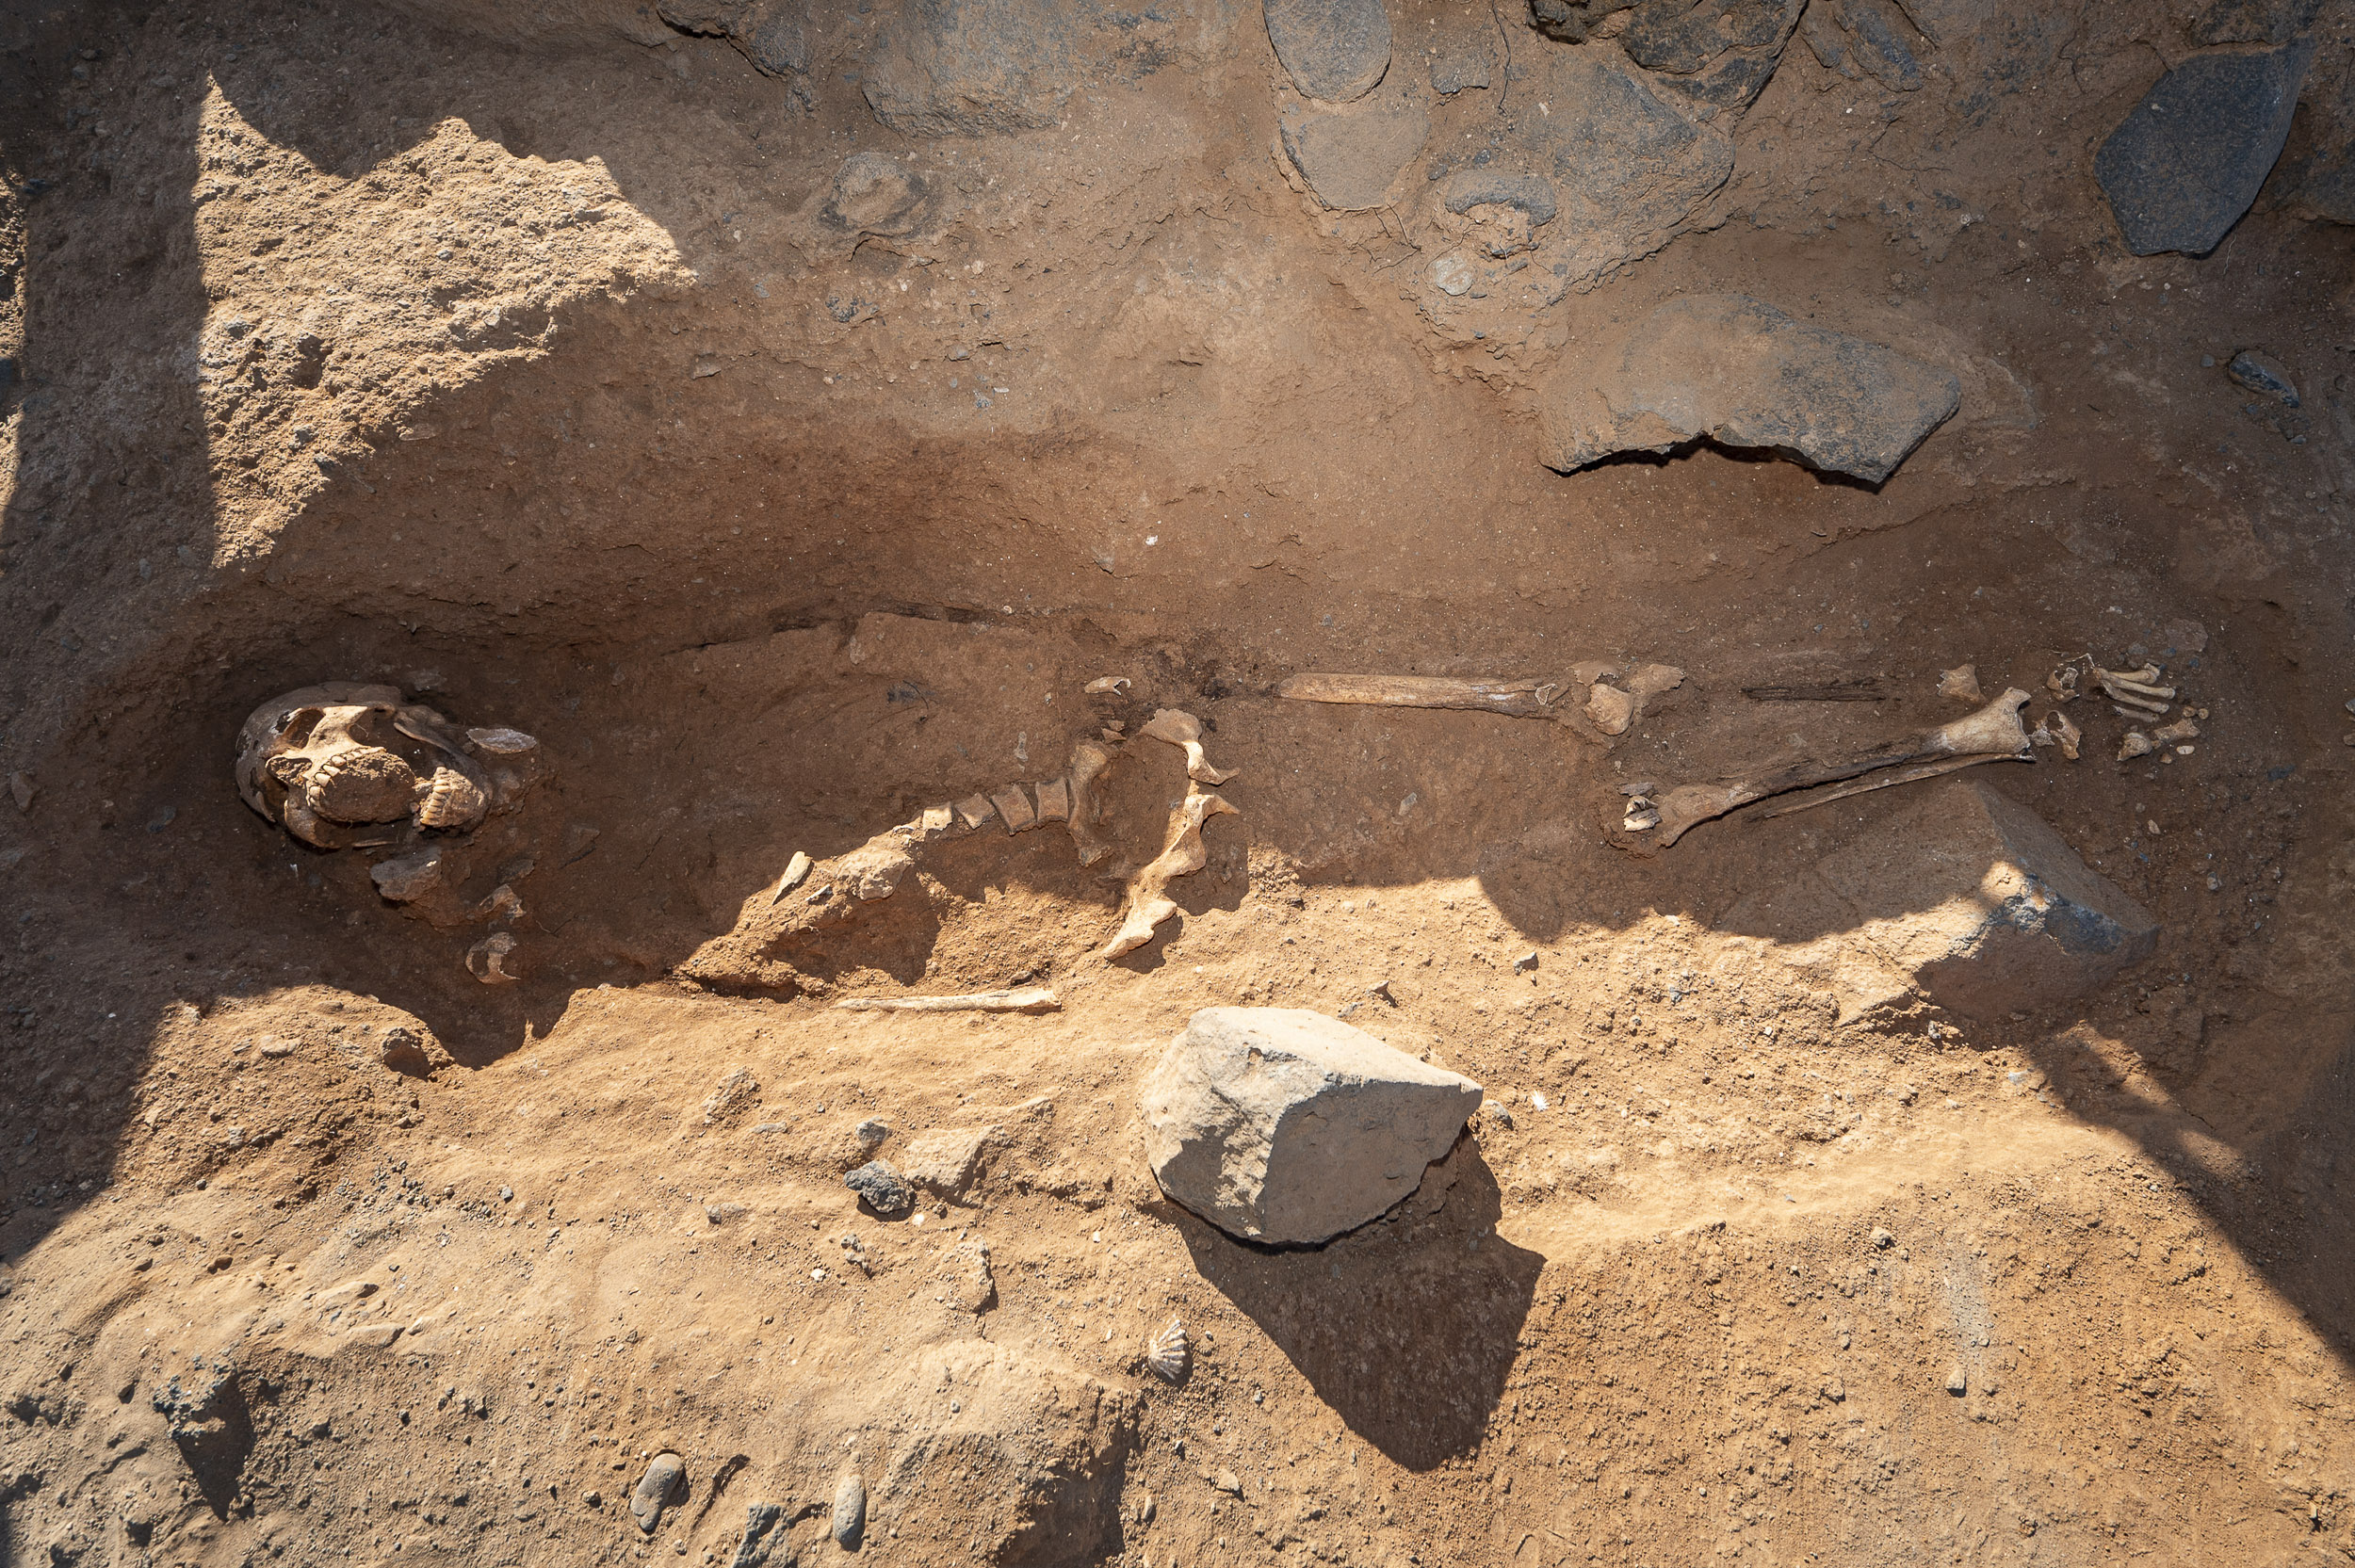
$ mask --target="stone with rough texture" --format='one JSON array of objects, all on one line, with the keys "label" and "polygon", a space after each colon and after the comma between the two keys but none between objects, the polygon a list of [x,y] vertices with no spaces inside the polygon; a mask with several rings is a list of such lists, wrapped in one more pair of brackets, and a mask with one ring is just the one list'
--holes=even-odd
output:
[{"label": "stone with rough texture", "polygon": [[1811,52],[1826,68],[1854,81],[1868,75],[1892,91],[1916,91],[1923,86],[1924,75],[1914,46],[1917,37],[1894,0],[1823,0],[1807,8],[1801,31]]},{"label": "stone with rough texture", "polygon": [[1852,840],[1735,902],[1715,920],[1718,930],[1767,941],[1784,965],[1836,1004],[1838,1023],[1853,1023],[1885,1010],[1908,1010],[1925,996],[1961,1015],[1990,1019],[2084,995],[2152,950],[2157,927],[2149,913],[2089,867],[2046,825],[1982,778],[1957,777],[1873,795]]},{"label": "stone with rough texture", "polygon": [[1303,95],[1331,103],[1348,103],[1362,97],[1381,81],[1390,63],[1392,40],[1390,25],[1383,0],[1264,0],[1264,17],[1269,38],[1279,61]]},{"label": "stone with rough texture", "polygon": [[2138,255],[2175,251],[2198,256],[2211,251],[2250,206],[2283,149],[2314,46],[2310,40],[2266,52],[2196,56],[2162,77],[2102,145],[2093,170],[2131,250]]},{"label": "stone with rough texture", "polygon": [[906,1181],[944,1198],[961,1198],[972,1184],[983,1152],[999,1132],[995,1126],[935,1129],[909,1140],[899,1156],[900,1172]]},{"label": "stone with rough texture", "polygon": [[970,136],[1039,129],[1056,123],[1078,80],[1065,13],[1048,0],[902,0],[898,15],[874,51],[861,85],[871,110],[885,124],[906,135]]},{"label": "stone with rough texture", "polygon": [[1754,100],[1772,76],[1806,0],[1645,0],[1635,8],[1619,41],[1635,62],[1661,75],[1661,83],[1689,100],[1703,118],[1724,107],[1739,111]]},{"label": "stone with rough texture", "polygon": [[793,1561],[788,1536],[790,1523],[784,1505],[768,1502],[748,1503],[745,1528],[729,1568],[785,1568]]},{"label": "stone with rough texture", "polygon": [[1232,1007],[1198,1010],[1148,1075],[1142,1094],[1149,1159],[1165,1193],[1236,1237],[1271,1243],[1317,1243],[1367,1222],[1416,1191],[1429,1164],[1446,1155],[1482,1098],[1481,1088],[1468,1077],[1419,1061],[1349,1025],[1306,1010]]},{"label": "stone with rough texture", "polygon": [[1429,115],[1419,99],[1409,92],[1386,92],[1377,99],[1344,109],[1325,111],[1289,105],[1278,124],[1282,148],[1311,189],[1329,208],[1361,210],[1385,205],[1389,188],[1421,150],[1430,132]]},{"label": "stone with rough texture", "polygon": [[846,1173],[843,1184],[858,1194],[878,1215],[888,1218],[905,1214],[914,1204],[914,1196],[908,1185],[891,1166],[876,1158]]},{"label": "stone with rough texture", "polygon": [[1778,309],[1744,295],[1715,295],[1681,298],[1652,313],[1629,334],[1621,350],[1575,364],[1556,379],[1544,397],[1543,415],[1549,465],[1567,473],[1626,451],[1665,452],[1703,435],[1730,446],[1772,449],[1813,467],[1880,482],[1959,406],[1959,382],[1953,374],[1861,338],[1799,322]]},{"label": "stone with rough texture", "polygon": [[677,1454],[667,1451],[655,1456],[631,1495],[629,1507],[638,1527],[645,1535],[655,1533],[667,1508],[683,1498],[685,1488],[685,1469],[683,1461]]}]

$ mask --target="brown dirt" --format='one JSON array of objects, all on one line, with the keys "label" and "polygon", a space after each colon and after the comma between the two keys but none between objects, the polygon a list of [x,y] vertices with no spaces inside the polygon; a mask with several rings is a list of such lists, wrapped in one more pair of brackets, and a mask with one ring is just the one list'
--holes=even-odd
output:
[{"label": "brown dirt", "polygon": [[[2208,258],[2127,256],[2089,176],[2092,148],[2184,43],[2184,5],[2067,5],[1975,18],[1911,96],[1838,79],[1797,44],[1734,130],[1736,174],[1681,234],[1525,316],[1451,315],[1412,287],[1429,237],[1400,214],[1325,214],[1272,163],[1277,70],[1251,6],[1149,11],[1049,128],[927,139],[879,126],[853,84],[892,8],[820,6],[810,112],[719,39],[620,37],[596,8],[268,4],[1,14],[0,354],[0,766],[34,792],[0,812],[8,1091],[0,1102],[1,1560],[71,1562],[730,1560],[751,1502],[784,1503],[800,1561],[820,1561],[837,1472],[859,1467],[873,1497],[863,1553],[885,1561],[1482,1563],[2310,1562],[2355,1558],[2349,1000],[2349,282],[2346,233],[2269,196]],[[2085,712],[2086,759],[1990,770],[2164,924],[2157,956],[2078,1004],[1966,1025],[1921,996],[1859,1009],[1837,979],[1838,929],[1746,913],[1811,857],[1874,835],[1899,795],[1772,821],[1732,817],[1650,856],[1616,842],[1618,782],[1695,777],[1945,719],[1937,671],[1970,659],[1989,690],[2180,635],[2207,639],[2184,684],[2214,714],[2195,754],[2114,763],[2120,720]],[[1494,1104],[1401,1211],[1317,1251],[1251,1250],[1162,1199],[1141,1157],[1134,1086],[1193,1009],[1241,1001],[1322,1008],[1480,1080]],[[1877,490],[1711,446],[1559,477],[1537,464],[1536,392],[1552,369],[1680,292],[1730,288],[1956,369],[1963,411]],[[389,679],[462,719],[541,736],[556,776],[472,851],[470,897],[528,850],[517,986],[479,986],[462,962],[480,927],[438,928],[376,897],[364,856],[304,850],[236,799],[231,737],[256,702],[323,678]],[[1107,965],[1123,871],[1156,851],[1181,760],[1141,742],[1113,775],[1114,858],[1083,869],[1059,829],[934,846],[911,884],[724,987],[674,973],[765,898],[792,850],[836,856],[932,802],[1057,770],[1072,741],[1172,705],[1201,715],[1234,804],[1154,943]],[[1522,675],[1621,655],[1682,666],[1688,684],[1614,744],[1523,719],[1289,704],[1273,687],[1299,669]],[[972,1190],[882,1223],[840,1185],[867,1117],[894,1128],[999,1127]],[[922,173],[929,228],[853,245],[819,216],[841,159],[875,149]],[[247,1431],[226,1468],[184,1457],[155,1401],[230,1369]],[[975,990],[1053,984],[1063,1012],[999,1019],[841,1013],[837,996]],[[683,1455],[688,1497],[646,1538],[624,1505],[649,1455]],[[2292,364],[2304,408],[2262,410],[2219,367],[2252,345]],[[1894,695],[1878,704],[1760,704],[1742,687],[1872,675]],[[1398,40],[1512,26],[1516,9],[1394,5]],[[376,1061],[386,1026],[430,1031],[455,1064],[412,1078]],[[1139,1353],[1173,1316],[1198,1335],[1193,1377],[1161,1385]],[[987,1240],[995,1299],[965,1311],[952,1246]],[[1486,136],[1471,91],[1435,110],[1434,138]]]}]

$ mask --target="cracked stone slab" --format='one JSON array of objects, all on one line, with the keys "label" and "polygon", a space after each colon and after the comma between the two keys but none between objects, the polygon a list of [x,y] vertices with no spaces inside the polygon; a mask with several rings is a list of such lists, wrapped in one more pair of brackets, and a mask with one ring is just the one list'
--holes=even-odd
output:
[{"label": "cracked stone slab", "polygon": [[2164,74],[2106,139],[2095,157],[2094,174],[2130,248],[2136,255],[2173,251],[2201,256],[2211,251],[2249,209],[2282,151],[2315,45],[2309,40],[2279,49],[2253,53],[2218,53],[2196,57]]}]

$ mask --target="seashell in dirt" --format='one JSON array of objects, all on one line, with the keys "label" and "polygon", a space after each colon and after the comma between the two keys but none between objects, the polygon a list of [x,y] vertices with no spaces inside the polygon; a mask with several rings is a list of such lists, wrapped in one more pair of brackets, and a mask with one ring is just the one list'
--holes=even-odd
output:
[{"label": "seashell in dirt", "polygon": [[1182,1381],[1190,1370],[1191,1353],[1188,1337],[1180,1320],[1173,1318],[1170,1323],[1148,1342],[1145,1354],[1145,1365],[1152,1373],[1165,1382],[1174,1384]]},{"label": "seashell in dirt", "polygon": [[1978,683],[1974,665],[1968,663],[1941,672],[1939,683],[1940,695],[1969,703],[1975,706],[1985,703],[1985,697]]},{"label": "seashell in dirt", "polygon": [[1223,784],[1235,776],[1234,771],[1215,768],[1209,763],[1201,742],[1201,724],[1195,717],[1182,710],[1160,709],[1139,732],[1139,736],[1160,739],[1180,747],[1185,752],[1187,771],[1190,780],[1208,784]]},{"label": "seashell in dirt", "polygon": [[505,962],[516,947],[516,940],[510,932],[495,932],[475,944],[466,953],[465,965],[477,979],[486,984],[512,983],[521,978],[505,968]]}]

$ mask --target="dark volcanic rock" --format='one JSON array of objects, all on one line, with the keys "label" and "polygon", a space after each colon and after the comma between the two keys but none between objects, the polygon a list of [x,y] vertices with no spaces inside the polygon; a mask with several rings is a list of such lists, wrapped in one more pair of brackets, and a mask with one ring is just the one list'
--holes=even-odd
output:
[{"label": "dark volcanic rock", "polygon": [[2253,202],[2284,145],[2314,45],[2309,41],[2268,52],[2218,54],[2195,57],[2164,75],[2104,142],[2095,159],[2095,174],[2131,249],[2136,255],[2174,251],[2199,255],[2211,251]]},{"label": "dark volcanic rock", "polygon": [[1800,31],[1822,65],[1854,81],[1869,76],[1892,91],[1914,91],[1923,85],[1923,73],[1915,45],[1918,37],[1893,0],[1819,0],[1808,8]]},{"label": "dark volcanic rock", "polygon": [[1269,38],[1280,63],[1303,95],[1331,103],[1351,103],[1372,90],[1383,78],[1390,62],[1392,41],[1390,26],[1383,0],[1264,0],[1264,16]]},{"label": "dark volcanic rock", "polygon": [[1593,27],[1608,16],[1632,8],[1638,0],[1530,0],[1530,15],[1533,25],[1548,38],[1569,43],[1583,42]]},{"label": "dark volcanic rock", "polygon": [[875,116],[893,130],[927,136],[979,135],[1036,129],[1054,124],[1078,80],[1065,12],[1049,0],[902,0],[900,12],[880,40],[866,74],[864,93]]},{"label": "dark volcanic rock", "polygon": [[1567,369],[1550,386],[1542,408],[1549,465],[1567,473],[1623,451],[1666,452],[1697,437],[1706,436],[1730,446],[1772,448],[1810,466],[1879,482],[1959,406],[1959,383],[1953,374],[1861,338],[1799,322],[1781,311],[1744,295],[1681,298],[1655,311],[1630,332],[1623,349]]},{"label": "dark volcanic rock", "polygon": [[1723,108],[1741,109],[1749,104],[1771,77],[1806,0],[1641,0],[1619,40],[1631,57],[1647,69],[1663,74],[1662,85],[1691,100],[1703,116]]},{"label": "dark volcanic rock", "polygon": [[879,1215],[888,1218],[906,1213],[914,1204],[914,1194],[909,1186],[889,1164],[877,1158],[853,1170],[844,1177],[845,1186],[853,1189]]}]

